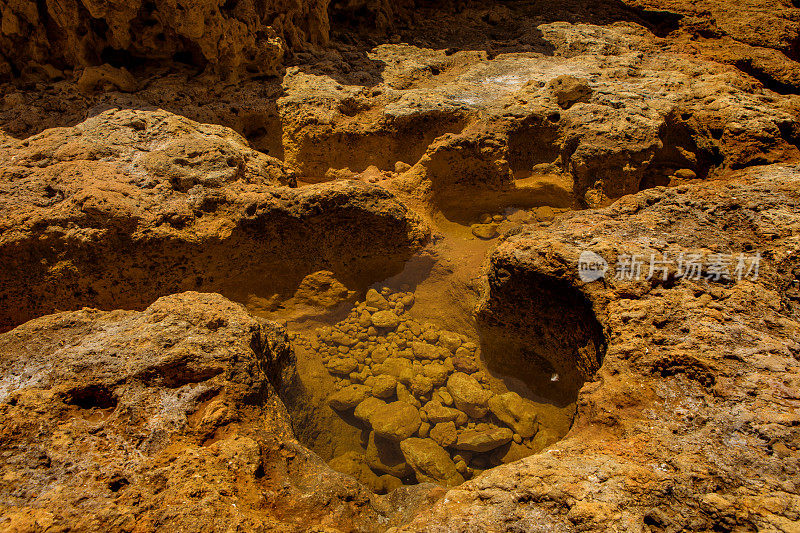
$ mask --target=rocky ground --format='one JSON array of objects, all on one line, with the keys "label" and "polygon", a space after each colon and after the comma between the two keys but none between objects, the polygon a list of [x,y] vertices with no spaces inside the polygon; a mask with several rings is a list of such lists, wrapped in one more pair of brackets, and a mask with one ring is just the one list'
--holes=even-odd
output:
[{"label": "rocky ground", "polygon": [[[128,3],[0,0],[0,530],[21,531],[800,531],[800,255],[800,9],[795,2],[646,0],[463,2],[171,2]],[[591,280],[578,275],[589,251],[609,262],[604,276]],[[687,257],[704,266],[687,276]]]}]

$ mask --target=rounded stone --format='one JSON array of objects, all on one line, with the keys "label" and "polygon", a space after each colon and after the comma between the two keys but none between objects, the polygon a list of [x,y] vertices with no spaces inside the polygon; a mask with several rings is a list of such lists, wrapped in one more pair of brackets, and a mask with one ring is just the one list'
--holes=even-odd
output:
[{"label": "rounded stone", "polygon": [[401,450],[408,464],[414,469],[418,481],[440,482],[449,485],[456,485],[462,483],[465,479],[458,472],[455,465],[446,450],[431,439],[410,438],[400,443]]},{"label": "rounded stone", "polygon": [[488,410],[486,406],[488,400],[491,395],[489,391],[481,386],[477,380],[469,375],[461,372],[454,372],[447,381],[447,389],[452,397],[457,408],[474,418],[481,418],[485,416]]},{"label": "rounded stone", "polygon": [[497,395],[489,399],[488,406],[492,413],[502,422],[506,424],[522,437],[527,438],[534,436],[538,430],[538,423],[537,406],[532,402],[523,398],[518,394],[514,392],[508,392],[503,394]]},{"label": "rounded stone", "polygon": [[513,431],[507,428],[494,428],[489,430],[468,429],[459,433],[454,447],[457,449],[475,452],[488,452],[511,441],[513,437]]},{"label": "rounded stone", "polygon": [[387,311],[378,311],[371,316],[372,325],[377,328],[384,329],[395,329],[400,323],[400,319],[395,312],[386,310]]},{"label": "rounded stone", "polygon": [[358,367],[358,362],[353,358],[349,357],[345,358],[340,357],[329,360],[328,368],[331,373],[339,375],[348,375],[355,371]]},{"label": "rounded stone", "polygon": [[355,407],[354,414],[355,418],[356,418],[365,424],[371,426],[371,417],[373,412],[379,407],[385,405],[385,402],[377,398],[370,396],[363,400]]},{"label": "rounded stone", "polygon": [[411,345],[412,352],[417,359],[428,359],[426,360],[442,359],[448,356],[449,354],[446,349],[424,342],[412,342]]},{"label": "rounded stone", "polygon": [[375,309],[382,310],[389,309],[390,305],[384,296],[374,289],[369,289],[366,295],[366,305]]},{"label": "rounded stone", "polygon": [[423,368],[423,374],[430,379],[434,386],[438,387],[444,385],[448,378],[449,373],[445,365],[437,362],[433,362],[427,365]]},{"label": "rounded stone", "polygon": [[461,346],[462,342],[460,336],[453,332],[444,330],[440,332],[438,340],[440,346],[445,348],[454,353]]},{"label": "rounded stone", "polygon": [[418,410],[413,406],[403,401],[396,401],[385,405],[377,407],[373,412],[370,418],[371,424],[377,436],[396,441],[402,441],[410,437],[417,432],[421,424],[421,421]]},{"label": "rounded stone", "polygon": [[497,227],[493,224],[474,224],[471,229],[472,234],[479,239],[488,240],[498,237]]},{"label": "rounded stone", "polygon": [[372,391],[372,395],[379,398],[389,398],[395,394],[397,384],[397,380],[393,376],[384,374],[376,377],[375,376]]},{"label": "rounded stone", "polygon": [[431,438],[441,446],[446,447],[453,445],[457,439],[457,432],[455,424],[452,420],[448,422],[438,423],[431,429],[429,434]]}]

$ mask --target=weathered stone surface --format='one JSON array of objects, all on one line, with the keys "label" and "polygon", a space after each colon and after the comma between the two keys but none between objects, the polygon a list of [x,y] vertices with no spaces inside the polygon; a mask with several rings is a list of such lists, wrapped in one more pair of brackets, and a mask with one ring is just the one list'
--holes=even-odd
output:
[{"label": "weathered stone surface", "polygon": [[411,362],[407,359],[395,357],[386,358],[383,363],[378,364],[374,366],[374,371],[376,375],[381,374],[385,374],[399,379],[404,370],[411,370]]},{"label": "weathered stone surface", "polygon": [[374,411],[379,407],[385,405],[384,401],[374,397],[368,397],[357,405],[354,410],[354,416],[366,425],[371,426],[371,417]]},{"label": "weathered stone surface", "polygon": [[477,372],[478,368],[474,358],[470,355],[464,350],[465,353],[462,355],[458,355],[453,358],[453,365],[456,370],[463,373],[471,374]]},{"label": "weathered stone surface", "polygon": [[[251,494],[265,494],[277,486],[285,487],[283,494],[270,496],[270,505],[304,514],[307,524],[334,524],[343,529],[377,527],[378,509],[367,510],[370,492],[347,476],[333,471],[294,440],[288,416],[271,383],[280,384],[293,370],[291,351],[284,331],[274,323],[249,316],[242,307],[218,295],[188,292],[161,298],[143,311],[102,311],[87,309],[41,317],[0,336],[0,410],[3,422],[0,434],[1,529],[38,531],[48,527],[68,530],[93,531],[138,527],[147,529],[200,530],[219,520],[243,529],[290,530],[297,526],[283,514],[252,506]],[[311,486],[304,482],[309,475],[315,480]]]},{"label": "weathered stone surface", "polygon": [[[540,405],[540,430],[488,451],[453,455],[456,471],[471,480],[434,505],[439,492],[405,487],[386,498],[374,497],[349,477],[337,476],[284,433],[290,425],[263,403],[275,396],[250,361],[267,352],[248,328],[259,321],[227,308],[206,324],[178,313],[143,356],[128,357],[134,336],[118,323],[134,312],[92,313],[91,357],[155,360],[183,345],[191,362],[236,350],[231,372],[205,378],[170,364],[142,376],[110,371],[126,381],[113,387],[119,407],[83,408],[87,396],[109,405],[102,386],[85,395],[0,376],[0,388],[24,386],[24,413],[0,401],[6,438],[17,439],[2,451],[0,530],[300,530],[383,531],[404,523],[408,531],[647,531],[791,531],[798,516],[797,457],[797,182],[800,135],[799,7],[789,0],[522,2],[272,4],[247,0],[209,6],[195,0],[169,4],[0,0],[0,81],[0,140],[0,330],[60,309],[145,309],[160,296],[193,289],[221,292],[261,316],[279,316],[292,326],[345,310],[342,304],[382,279],[419,295],[372,291],[349,319],[311,344],[299,334],[295,345],[313,397],[298,401],[294,427],[307,437],[305,410],[325,411],[325,429],[349,449],[363,444],[363,428],[346,413],[332,413],[325,402],[332,390],[396,374],[398,398],[419,406],[410,391],[415,372],[434,382],[437,359],[501,392],[496,375],[512,376],[554,402]],[[613,266],[628,254],[755,252],[763,252],[761,277],[719,284],[713,279],[681,280],[677,270],[639,282],[617,278]],[[67,333],[82,325],[40,328],[9,351],[25,361],[47,342],[53,359],[79,360],[65,374],[85,372]],[[378,492],[397,485],[399,477],[369,473],[360,452],[324,455]],[[503,234],[481,293],[478,255],[496,244],[468,237],[476,221]],[[588,283],[576,277],[577,257],[592,249],[613,263],[603,282]],[[468,310],[479,293],[486,296],[477,325],[481,348],[467,341],[452,352],[441,326],[474,336]],[[372,326],[374,310],[399,314],[416,301],[415,313],[437,323],[420,325],[406,316],[395,330]],[[527,435],[530,419],[498,406],[485,421],[509,423]],[[425,239],[425,227],[406,205],[438,227],[430,248],[406,264]],[[418,359],[410,345],[414,340],[440,346],[448,356]],[[217,398],[222,377],[249,393],[245,399]],[[357,363],[350,373],[330,375],[324,365],[349,357]],[[489,431],[456,410],[456,431]],[[171,449],[153,458],[150,449],[166,433]],[[416,364],[378,366],[391,355]],[[566,424],[554,424],[547,413],[560,409]],[[446,402],[441,389],[419,398]],[[198,394],[192,413],[179,403]],[[417,435],[438,434],[424,422]]]},{"label": "weathered stone surface", "polygon": [[119,4],[102,1],[89,4],[73,4],[62,2],[48,6],[37,6],[28,2],[11,0],[3,2],[3,30],[0,34],[0,49],[10,62],[19,69],[29,68],[29,62],[92,68],[109,50],[130,57],[130,62],[140,59],[169,61],[178,56],[200,67],[207,65],[227,76],[244,75],[248,73],[278,74],[291,45],[299,48],[327,43],[329,36],[329,26],[325,2],[294,1],[284,5],[262,0],[251,1],[246,8],[192,0],[184,4],[146,4],[142,2]]},{"label": "weathered stone surface", "polygon": [[423,372],[426,377],[431,380],[432,384],[437,387],[441,386],[445,384],[450,373],[445,364],[434,362],[423,367]]},{"label": "weathered stone surface", "polygon": [[343,388],[330,396],[328,400],[330,406],[337,410],[344,410],[353,408],[365,400],[370,394],[370,388],[363,385],[354,384]]},{"label": "weathered stone surface", "polygon": [[368,464],[364,455],[360,453],[351,451],[330,460],[328,464],[337,471],[351,476],[377,493],[382,493],[386,490],[385,481],[380,479],[378,475],[374,473]]},{"label": "weathered stone surface", "polygon": [[432,380],[424,375],[416,374],[411,380],[410,386],[410,390],[414,396],[420,397],[421,396],[426,396],[430,394],[433,388],[433,384]]},{"label": "weathered stone surface", "polygon": [[429,421],[434,424],[451,421],[455,421],[459,417],[460,411],[452,408],[443,406],[439,401],[430,401],[424,405],[424,411]]},{"label": "weathered stone surface", "polygon": [[498,428],[478,430],[465,430],[458,433],[457,441],[454,445],[455,449],[477,452],[487,452],[511,441],[513,435],[513,431],[507,428]]},{"label": "weathered stone surface", "polygon": [[369,289],[366,294],[365,302],[367,306],[374,308],[378,310],[388,310],[390,306],[388,301],[375,289]]},{"label": "weathered stone surface", "polygon": [[452,460],[447,452],[440,446],[430,439],[410,438],[400,443],[401,450],[408,463],[413,469],[419,481],[429,481],[443,483],[449,485],[456,485],[463,482],[463,477],[458,473]]},{"label": "weathered stone surface", "polygon": [[488,410],[486,406],[491,393],[486,389],[473,377],[462,372],[455,372],[449,378],[447,382],[447,389],[454,401],[456,408],[466,413],[473,418],[481,418],[486,415]]},{"label": "weathered stone surface", "polygon": [[471,229],[472,234],[476,237],[486,240],[492,239],[498,236],[498,231],[496,226],[492,224],[474,224]]},{"label": "weathered stone surface", "polygon": [[397,380],[393,377],[384,373],[383,375],[376,376],[375,381],[372,387],[372,395],[380,398],[389,398],[395,395],[397,384]]},{"label": "weathered stone surface", "polygon": [[337,357],[329,361],[328,368],[331,373],[341,375],[348,375],[357,369],[358,363],[353,357]]},{"label": "weathered stone surface", "polygon": [[499,420],[508,425],[523,438],[527,438],[532,437],[537,432],[538,426],[536,407],[531,401],[524,399],[514,392],[510,392],[497,395],[489,399],[488,404],[490,410]]},{"label": "weathered stone surface", "polygon": [[[0,274],[0,328],[8,328],[40,314],[89,305],[104,308],[143,308],[162,295],[192,288],[219,292],[256,310],[270,311],[267,301],[282,291],[295,290],[307,274],[327,268],[343,283],[357,286],[356,278],[370,277],[377,271],[391,272],[398,267],[385,258],[402,254],[404,235],[424,238],[414,216],[386,192],[371,185],[343,182],[295,189],[282,186],[292,177],[283,163],[249,148],[244,140],[228,128],[199,124],[164,111],[110,110],[68,129],[49,130],[0,153],[0,202],[4,215],[0,223],[0,256],[5,267]],[[332,230],[342,218],[352,221],[354,216],[362,221],[346,230]],[[382,260],[359,260],[367,244]],[[394,249],[383,256],[381,242]]]},{"label": "weathered stone surface", "polygon": [[377,436],[396,441],[401,441],[410,437],[417,432],[421,422],[418,410],[413,406],[405,402],[397,401],[374,408],[370,419],[373,429]]},{"label": "weathered stone surface", "polygon": [[372,315],[371,320],[373,327],[385,329],[394,329],[401,323],[399,318],[393,311],[378,311]]},{"label": "weathered stone surface", "polygon": [[[560,291],[580,291],[605,329],[609,343],[596,379],[582,387],[574,429],[550,451],[483,472],[481,477],[454,490],[429,514],[419,517],[404,529],[414,531],[469,525],[477,529],[525,527],[531,519],[571,529],[577,522],[593,532],[615,527],[621,520],[635,528],[655,520],[693,529],[711,529],[722,520],[751,529],[791,530],[793,503],[778,508],[771,505],[777,495],[789,502],[797,501],[797,484],[780,481],[795,464],[774,451],[776,443],[797,441],[793,403],[800,392],[796,339],[800,332],[795,275],[794,235],[800,223],[800,168],[776,165],[742,171],[728,181],[645,191],[606,208],[571,215],[547,228],[512,237],[492,255],[487,304],[482,312],[502,314],[504,290],[521,281],[527,292],[516,293],[514,319],[541,325],[537,296],[544,285],[529,284],[532,274]],[[611,271],[604,281],[585,283],[578,278],[577,263],[581,250],[593,249],[613,263],[622,254],[659,253],[650,244],[667,241],[673,254],[720,247],[749,254],[747,247],[757,242],[762,256],[758,278],[725,283],[675,278],[675,282],[617,280]],[[567,492],[593,475],[592,496],[580,496],[566,508]],[[662,488],[667,484],[683,495],[678,501],[664,502]],[[516,507],[520,497],[537,500],[530,510]],[[753,420],[760,430],[741,425],[740,420]],[[540,301],[550,309],[558,300],[548,299]],[[488,492],[498,497],[489,504],[484,498]],[[721,477],[728,480],[722,487],[712,481]],[[653,469],[651,465],[664,463],[666,470]],[[632,479],[645,480],[633,489]],[[512,517],[502,509],[517,509]],[[700,509],[713,509],[713,517]]]},{"label": "weathered stone surface", "polygon": [[448,356],[449,352],[443,348],[424,342],[415,341],[411,343],[411,346],[414,356],[419,359],[424,359],[431,360],[442,359]]},{"label": "weathered stone surface", "polygon": [[577,102],[588,102],[592,93],[588,80],[569,75],[563,75],[555,78],[548,82],[548,87],[556,99],[558,105],[563,109],[567,109]]},{"label": "weathered stone surface", "polygon": [[448,349],[453,353],[462,345],[462,341],[459,335],[454,332],[444,330],[440,332],[438,341],[441,346]]},{"label": "weathered stone surface", "polygon": [[430,438],[443,447],[447,447],[456,443],[457,437],[456,427],[453,421],[441,422],[436,424],[429,432]]},{"label": "weathered stone surface", "polygon": [[333,272],[323,270],[305,276],[294,294],[294,300],[300,304],[330,308],[340,304],[353,294],[335,276]]}]

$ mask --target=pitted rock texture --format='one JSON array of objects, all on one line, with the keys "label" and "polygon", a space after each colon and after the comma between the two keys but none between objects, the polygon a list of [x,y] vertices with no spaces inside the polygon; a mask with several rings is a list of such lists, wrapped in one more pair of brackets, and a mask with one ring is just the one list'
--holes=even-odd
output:
[{"label": "pitted rock texture", "polygon": [[[332,467],[352,476],[380,494],[392,486],[429,482],[454,485],[480,475],[485,469],[539,452],[567,433],[575,413],[575,395],[550,400],[537,396],[535,402],[509,390],[503,380],[487,372],[479,346],[464,334],[438,328],[432,323],[421,323],[410,317],[415,301],[412,293],[394,292],[384,287],[380,292],[371,288],[344,320],[331,327],[321,327],[309,335],[297,335],[293,340],[299,359],[297,377],[281,390],[299,440],[327,460]],[[374,316],[389,312],[397,317],[397,323],[380,329],[374,325]],[[516,361],[522,365],[506,374],[522,375],[529,361]]]},{"label": "pitted rock texture", "polygon": [[293,183],[293,176],[281,162],[249,148],[243,139],[227,128],[199,124],[163,111],[110,110],[72,128],[50,130],[21,142],[12,142],[0,155],[0,203],[5,214],[0,226],[0,251],[5,267],[0,275],[0,328],[7,328],[44,313],[87,305],[105,308],[143,308],[161,295],[192,289],[217,291],[256,309],[270,309],[281,296],[290,297],[306,276],[325,269],[351,288],[389,275],[426,239],[427,229],[418,218],[384,189],[358,182],[338,182],[296,189],[283,185]]},{"label": "pitted rock texture", "polygon": [[[669,0],[465,1],[377,0],[270,3],[263,0],[144,2],[0,0],[0,360],[0,530],[23,531],[305,531],[796,531],[800,516],[800,373],[800,249],[800,8],[796,0]],[[761,253],[760,277],[729,282],[679,279],[677,270],[639,282],[614,277],[613,265],[602,281],[581,282],[576,263],[586,249],[616,264],[627,255]],[[472,305],[482,284],[486,295],[469,324],[481,340],[411,319],[416,279],[397,294],[364,291],[430,258],[413,255],[426,243],[441,252],[456,240],[464,241],[426,275],[453,275],[435,288],[457,314]],[[316,338],[296,337],[297,373],[282,328],[251,316],[226,296],[256,314],[326,323]],[[491,382],[494,371],[518,379],[558,405],[528,403]],[[474,259],[457,256],[473,244],[491,251],[483,279]],[[547,406],[563,410],[558,431],[547,423]],[[304,446],[316,437],[319,449],[337,473]],[[311,392],[292,405],[293,385]],[[319,366],[298,380],[300,366]],[[405,420],[390,419],[401,403]],[[315,423],[316,408],[331,415]]]},{"label": "pitted rock texture", "polygon": [[[128,74],[108,65],[69,74],[54,67],[27,72],[3,87],[2,127],[15,136],[25,136],[48,127],[76,124],[95,106],[157,106],[202,122],[228,125],[247,137],[258,149],[285,160],[306,183],[356,176],[411,191],[451,218],[462,220],[502,205],[598,206],[648,187],[721,176],[733,169],[799,159],[800,123],[797,8],[788,1],[699,4],[657,0],[622,2],[610,0],[595,2],[485,4],[477,2],[387,6],[386,2],[336,3],[331,12],[359,11],[360,25],[336,15],[340,29],[325,48],[299,53],[278,77],[220,84],[182,63],[129,65]],[[388,21],[372,32],[365,13],[381,13]]]},{"label": "pitted rock texture", "polygon": [[190,292],[161,298],[143,312],[83,310],[47,316],[0,335],[0,411],[3,421],[0,437],[0,529],[7,531],[93,531],[196,530],[223,531],[235,527],[247,530],[296,531],[298,527],[335,527],[342,530],[377,530],[378,519],[385,523],[404,504],[412,511],[431,491],[418,486],[418,495],[395,493],[392,505],[371,495],[353,480],[333,471],[294,440],[289,418],[275,391],[293,372],[293,355],[284,330],[273,323],[247,315],[244,308],[217,295]]},{"label": "pitted rock texture", "polygon": [[[491,257],[485,308],[487,313],[507,295],[501,287],[520,275],[537,276],[545,283],[583,293],[609,341],[604,361],[594,380],[581,389],[575,423],[567,437],[541,454],[493,470],[449,492],[432,513],[417,517],[404,531],[478,530],[501,531],[628,531],[731,530],[794,531],[800,515],[798,405],[800,390],[797,233],[800,228],[800,168],[776,165],[745,171],[730,181],[650,190],[623,199],[607,209],[562,215],[548,229],[531,229],[506,240]],[[716,282],[707,268],[699,280],[682,279],[673,265],[665,282],[659,274],[648,280],[616,279],[613,267],[624,254],[700,253],[753,254],[758,250],[762,256],[757,280],[750,274],[740,281]],[[604,281],[581,282],[576,265],[583,250],[599,252],[612,266]],[[521,321],[529,318],[528,301],[515,299]],[[530,306],[542,305],[531,286]]]},{"label": "pitted rock texture", "polygon": [[327,44],[329,30],[326,0],[308,2],[304,0],[283,3],[261,0],[247,0],[231,3],[206,2],[202,0],[175,2],[110,2],[106,0],[70,2],[57,1],[38,3],[31,0],[4,0],[0,5],[3,20],[0,29],[0,52],[7,62],[7,75],[24,71],[68,69],[97,66],[102,63],[129,65],[138,61],[166,62],[181,61],[203,67],[207,65],[218,74],[228,77],[251,74],[278,74],[289,50]]}]

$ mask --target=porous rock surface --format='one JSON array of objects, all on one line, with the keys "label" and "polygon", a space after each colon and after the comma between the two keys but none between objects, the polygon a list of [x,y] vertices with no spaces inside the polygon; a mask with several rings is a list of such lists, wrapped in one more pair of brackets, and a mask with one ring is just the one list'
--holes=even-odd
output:
[{"label": "porous rock surface", "polygon": [[268,0],[247,0],[231,4],[194,0],[178,2],[135,2],[117,3],[105,0],[68,2],[58,1],[39,3],[28,0],[4,0],[1,4],[0,48],[8,70],[0,74],[11,75],[13,70],[34,70],[45,65],[52,69],[60,68],[91,67],[107,61],[125,62],[140,59],[165,62],[179,60],[202,66],[210,65],[216,73],[234,77],[241,74],[275,74],[279,72],[290,49],[325,44],[328,38],[327,0],[278,3]]},{"label": "porous rock surface", "polygon": [[[800,516],[800,374],[800,267],[797,233],[800,226],[800,7],[793,0],[629,0],[484,2],[242,0],[222,3],[0,0],[0,454],[0,529],[14,531],[278,530],[287,531],[796,531]],[[369,292],[344,321],[298,348],[322,354],[321,371],[335,385],[315,403],[348,419],[365,440],[364,451],[337,454],[328,464],[294,439],[311,430],[303,417],[289,421],[286,383],[295,383],[290,346],[280,327],[244,312],[271,313],[287,302],[332,309],[398,271],[428,237],[427,215],[470,226],[467,235],[500,245],[489,257],[478,321],[481,347],[452,332],[422,327],[407,315],[415,295]],[[613,265],[627,255],[669,254],[756,253],[762,253],[760,276],[729,282],[681,279],[675,268],[645,281],[615,279]],[[468,383],[474,402],[447,390],[452,374],[480,376],[479,353],[493,369],[578,404],[574,425],[560,442],[531,406],[481,380]],[[412,407],[394,439],[378,436],[370,417],[395,401]],[[583,282],[576,266],[585,249],[601,254],[612,266],[602,281]],[[507,206],[535,208],[512,223]]]},{"label": "porous rock surface", "polygon": [[216,291],[255,308],[269,308],[273,296],[296,290],[305,276],[325,269],[353,288],[366,280],[388,275],[426,239],[427,229],[420,219],[384,189],[360,182],[346,181],[293,189],[294,176],[282,162],[251,149],[245,140],[226,127],[199,124],[162,110],[111,109],[73,127],[49,130],[20,142],[10,140],[0,155],[0,202],[4,215],[0,228],[0,252],[4,266],[0,275],[0,327],[5,329],[45,313],[87,305],[105,308],[143,308],[160,296],[192,289]]},{"label": "porous rock surface", "polygon": [[[540,286],[581,293],[609,342],[599,372],[581,389],[575,423],[567,437],[541,454],[491,470],[451,491],[427,514],[418,516],[404,531],[483,530],[569,531],[730,530],[794,531],[800,515],[798,404],[800,393],[797,230],[800,226],[800,167],[776,165],[744,171],[730,181],[650,190],[623,199],[609,208],[563,216],[545,230],[529,230],[508,239],[492,256],[484,314],[508,303],[506,287],[518,280],[534,280],[527,300],[515,294],[516,311],[499,314],[496,319],[536,323],[540,307],[549,304],[536,296]],[[762,253],[758,279],[719,283],[705,278],[714,273],[704,270],[701,280],[681,279],[673,264],[665,282],[659,274],[648,280],[615,279],[613,267],[603,280],[586,283],[578,278],[577,261],[582,250],[596,251],[614,265],[623,254],[701,253]]]},{"label": "porous rock surface", "polygon": [[[0,336],[0,411],[3,421],[0,437],[0,522],[4,531],[57,531],[228,530],[232,527],[248,530],[296,531],[298,527],[334,527],[341,530],[375,529],[402,505],[382,503],[351,478],[333,471],[294,440],[288,415],[275,390],[293,371],[293,355],[284,330],[272,322],[252,317],[240,306],[218,295],[189,292],[161,298],[143,311],[102,311],[86,309],[38,318]],[[410,497],[404,503],[414,508],[420,500]]]}]

